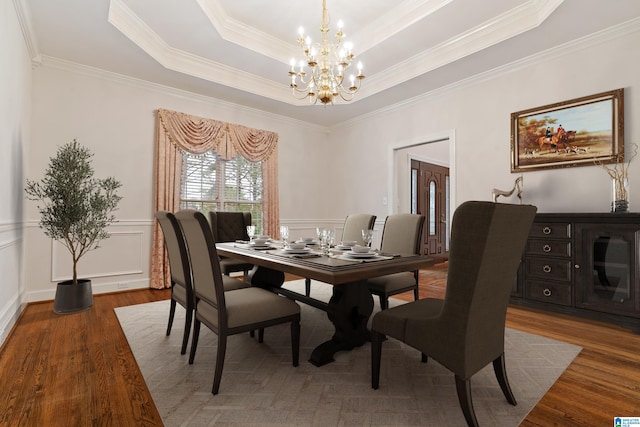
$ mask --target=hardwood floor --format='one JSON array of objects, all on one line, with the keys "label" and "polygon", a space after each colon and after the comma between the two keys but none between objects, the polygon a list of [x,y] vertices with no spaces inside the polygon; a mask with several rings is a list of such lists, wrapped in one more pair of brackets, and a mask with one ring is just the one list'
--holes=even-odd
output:
[{"label": "hardwood floor", "polygon": [[[0,351],[0,426],[161,426],[162,422],[138,368],[113,310],[117,307],[167,299],[170,291],[142,290],[95,296],[93,309],[84,312],[68,315],[53,314],[51,302],[29,305]],[[579,345],[585,348],[523,422],[523,426],[579,425],[602,426],[613,425],[613,416],[640,416],[640,336],[611,325],[510,306],[506,323],[509,327]],[[428,271],[421,271],[421,297],[443,298],[446,266],[436,266]],[[412,293],[400,295],[402,299],[412,300]]]}]

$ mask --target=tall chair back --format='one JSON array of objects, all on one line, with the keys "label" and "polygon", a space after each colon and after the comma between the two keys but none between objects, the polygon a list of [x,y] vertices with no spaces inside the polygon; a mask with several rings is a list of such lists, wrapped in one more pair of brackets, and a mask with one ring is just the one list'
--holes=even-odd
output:
[{"label": "tall chair back", "polygon": [[209,217],[214,238],[216,242],[232,242],[236,240],[248,240],[248,235],[246,229],[247,226],[251,225],[252,221],[251,212],[221,212],[209,211]]},{"label": "tall chair back", "polygon": [[171,296],[169,320],[166,335],[170,335],[175,313],[176,302],[182,305],[187,311],[181,354],[185,354],[187,343],[189,338],[192,321],[194,305],[194,300],[189,262],[188,256],[183,235],[178,223],[173,213],[165,211],[160,211],[155,214],[162,230],[169,260],[170,275],[171,281]]},{"label": "tall chair back", "polygon": [[[194,293],[197,300],[204,300],[218,311],[224,308],[224,290],[221,271],[214,238],[204,215],[199,212],[190,210],[177,212],[176,216],[183,231],[187,245],[188,253],[191,259]],[[221,324],[225,322],[224,313],[217,313]],[[202,230],[207,229],[208,233]]]},{"label": "tall chair back", "polygon": [[364,245],[364,242],[362,234],[362,229],[373,229],[375,223],[376,217],[375,215],[360,213],[348,215],[345,221],[342,236],[342,241],[356,241],[360,245]]},{"label": "tall chair back", "polygon": [[471,399],[470,377],[491,362],[499,384],[508,402],[515,405],[516,401],[508,382],[505,366],[504,349],[505,322],[507,307],[522,255],[536,212],[536,206],[503,204],[488,202],[470,201],[458,206],[453,216],[446,292],[444,300],[428,298],[401,305],[376,314],[372,321],[372,388],[377,389],[379,385],[381,350],[384,335],[394,338],[422,352],[424,363],[429,356],[454,373],[459,402],[468,424],[474,426],[478,425]]},{"label": "tall chair back", "polygon": [[419,251],[425,218],[423,215],[402,213],[403,214],[394,214],[390,215],[386,218],[381,241],[381,252],[408,254],[417,254]]},{"label": "tall chair back", "polygon": [[[252,221],[250,212],[221,212],[209,211],[209,219],[213,236],[215,242],[232,242],[237,240],[241,240],[245,241],[249,239],[246,228]],[[252,264],[239,260],[222,257],[220,267],[223,274],[227,276],[235,272],[243,272],[245,280],[250,269],[254,268]]]},{"label": "tall chair back", "polygon": [[228,336],[244,332],[259,331],[259,343],[263,340],[264,328],[283,323],[291,323],[291,337],[293,366],[297,366],[299,361],[300,307],[293,301],[261,288],[251,287],[225,291],[221,268],[211,228],[206,218],[201,212],[187,210],[176,213],[176,217],[184,234],[192,272],[195,301],[195,318],[189,363],[194,363],[201,323],[218,335],[217,353],[212,393],[218,394],[224,363]]}]

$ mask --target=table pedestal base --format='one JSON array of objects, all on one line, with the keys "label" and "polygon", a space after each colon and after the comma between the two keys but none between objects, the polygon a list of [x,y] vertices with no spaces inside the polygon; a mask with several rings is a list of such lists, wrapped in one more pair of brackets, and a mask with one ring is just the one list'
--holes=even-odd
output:
[{"label": "table pedestal base", "polygon": [[327,308],[328,317],[335,327],[335,332],[331,340],[325,342],[316,347],[312,353],[309,362],[317,366],[322,366],[334,361],[333,355],[339,351],[346,351],[360,346],[369,341],[370,335],[366,325],[373,310],[373,298],[364,281],[333,286],[333,294]]},{"label": "table pedestal base", "polygon": [[[311,354],[309,362],[319,367],[333,362],[335,353],[339,351],[347,351],[360,346],[369,341],[370,335],[367,325],[369,319],[373,311],[373,298],[366,285],[366,281],[357,281],[333,286],[333,294],[328,304],[324,308],[324,303],[305,296],[292,291],[282,292],[286,296],[326,310],[329,319],[334,326],[335,332],[332,338],[316,347]],[[259,266],[255,266],[248,276],[248,282],[255,286],[267,288],[280,288],[284,280],[284,273]],[[314,300],[317,304],[313,304]]]}]

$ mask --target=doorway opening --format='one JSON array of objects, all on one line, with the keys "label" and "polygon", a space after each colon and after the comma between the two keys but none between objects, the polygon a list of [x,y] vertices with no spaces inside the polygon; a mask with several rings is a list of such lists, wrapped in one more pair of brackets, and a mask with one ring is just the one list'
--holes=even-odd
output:
[{"label": "doorway opening", "polygon": [[391,147],[389,153],[389,192],[390,198],[388,213],[417,213],[425,215],[425,224],[421,252],[442,261],[447,260],[450,240],[450,223],[451,211],[455,206],[455,132],[452,130],[433,135],[426,136],[417,141],[398,143]]}]

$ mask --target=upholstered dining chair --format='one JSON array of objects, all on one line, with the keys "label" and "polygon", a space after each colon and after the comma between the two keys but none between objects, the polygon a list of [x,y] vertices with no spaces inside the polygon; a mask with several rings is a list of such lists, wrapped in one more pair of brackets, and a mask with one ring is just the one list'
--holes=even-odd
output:
[{"label": "upholstered dining chair", "polygon": [[[406,255],[419,253],[422,233],[425,219],[424,215],[402,213],[390,215],[386,218],[382,234],[380,253]],[[405,272],[381,276],[367,280],[367,285],[371,293],[379,297],[380,305],[383,310],[388,308],[388,298],[393,295],[413,290],[415,300],[419,300],[419,271]]]},{"label": "upholstered dining chair", "polygon": [[[160,211],[155,214],[162,230],[169,261],[171,288],[170,310],[166,336],[170,335],[175,314],[176,305],[180,304],[186,311],[185,324],[181,349],[181,354],[185,354],[192,324],[194,305],[194,300],[190,269],[188,256],[183,235],[178,223],[173,213],[165,211]],[[246,282],[225,276],[223,280],[224,290],[232,290],[251,286]]]},{"label": "upholstered dining chair", "polygon": [[283,323],[290,323],[293,366],[298,366],[299,358],[300,326],[300,308],[296,302],[261,288],[251,287],[224,292],[220,264],[211,228],[206,218],[200,211],[184,210],[175,214],[184,235],[191,268],[195,301],[195,316],[189,361],[193,365],[198,342],[200,329],[202,323],[218,336],[216,363],[212,391],[214,395],[218,393],[224,364],[228,336],[245,332],[250,332],[256,329],[260,331],[260,341],[262,341],[264,328]]},{"label": "upholstered dining chair", "polygon": [[382,342],[385,336],[396,339],[420,351],[424,363],[430,356],[453,373],[459,402],[468,425],[478,426],[471,398],[470,378],[488,364],[492,363],[497,380],[506,399],[512,406],[517,404],[508,382],[505,365],[504,342],[506,310],[523,251],[536,211],[536,206],[502,204],[490,202],[470,201],[462,204],[455,210],[452,222],[450,252],[445,300],[429,298],[411,302],[379,312],[372,319],[372,387],[378,390],[379,384]]},{"label": "upholstered dining chair", "polygon": [[[249,240],[246,227],[252,224],[251,212],[221,212],[209,211],[209,219],[215,242],[233,242],[237,240]],[[220,262],[222,274],[227,276],[235,272],[243,272],[246,279],[248,271],[252,269],[253,265],[240,260],[222,257]]]},{"label": "upholstered dining chair", "polygon": [[[360,213],[348,215],[345,221],[341,241],[355,241],[360,245],[364,245],[364,242],[362,234],[362,229],[373,229],[375,223],[376,217],[375,215]],[[306,297],[310,295],[311,282],[309,278],[305,278],[305,291]]]}]

